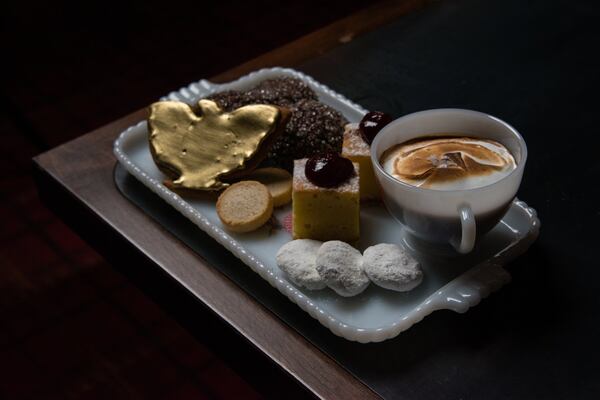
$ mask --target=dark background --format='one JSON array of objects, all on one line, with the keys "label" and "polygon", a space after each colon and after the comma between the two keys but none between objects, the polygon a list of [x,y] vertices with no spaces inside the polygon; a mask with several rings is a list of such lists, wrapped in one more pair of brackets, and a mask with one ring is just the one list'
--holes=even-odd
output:
[{"label": "dark background", "polygon": [[190,82],[215,75],[363,8],[373,2],[350,0],[331,2],[314,1],[192,1],[162,2],[150,0],[113,2],[11,1],[2,3],[0,15],[0,148],[5,151],[0,158],[0,399],[40,398],[193,398],[197,399],[260,398],[266,395],[243,379],[206,346],[198,342],[130,284],[40,204],[30,176],[31,157],[129,113]]},{"label": "dark background", "polygon": [[[2,59],[0,123],[4,153],[0,164],[0,398],[91,398],[259,398],[265,395],[144,297],[39,204],[30,176],[30,157],[139,108],[174,89],[222,71],[366,6],[366,2],[276,2],[162,3],[150,2],[70,6],[58,3],[43,5],[22,2],[2,5]],[[519,196],[536,208],[542,221],[541,235],[533,248],[509,266],[514,282],[462,316],[447,312],[435,313],[402,335],[401,343],[387,342],[360,347],[370,364],[360,366],[370,382],[398,396],[425,394],[432,398],[594,398],[598,393],[598,248],[600,214],[598,202],[598,118],[600,17],[596,1],[447,0],[301,66],[304,70],[363,105],[400,114],[431,107],[460,106],[487,111],[508,121],[524,134],[529,147],[529,159]],[[328,347],[344,362],[356,355],[353,344],[341,341]],[[399,370],[391,363],[379,363],[378,350],[403,367]],[[333,336],[323,336],[323,341],[334,342]]]}]

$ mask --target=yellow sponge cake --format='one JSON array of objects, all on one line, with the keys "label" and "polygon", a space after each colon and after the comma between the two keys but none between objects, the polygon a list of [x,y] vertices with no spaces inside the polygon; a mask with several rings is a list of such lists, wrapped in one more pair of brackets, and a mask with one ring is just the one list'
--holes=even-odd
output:
[{"label": "yellow sponge cake", "polygon": [[362,201],[369,200],[374,200],[379,198],[379,187],[375,177],[371,160],[370,147],[363,139],[360,132],[358,123],[346,124],[343,137],[342,156],[347,158],[359,165],[360,175],[360,197]]},{"label": "yellow sponge cake", "polygon": [[294,239],[306,238],[324,241],[333,240],[339,240],[349,242],[359,239],[359,218],[360,204],[359,181],[359,167],[358,163],[352,163],[355,172],[347,179],[336,186],[330,187],[317,186],[308,179],[305,172],[307,159],[294,161],[293,186],[292,200],[293,204],[293,235]]}]

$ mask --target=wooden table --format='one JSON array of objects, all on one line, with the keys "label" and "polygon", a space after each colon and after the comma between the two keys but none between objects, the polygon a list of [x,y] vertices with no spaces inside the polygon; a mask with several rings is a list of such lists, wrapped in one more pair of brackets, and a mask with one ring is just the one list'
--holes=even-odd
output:
[{"label": "wooden table", "polygon": [[[378,396],[330,358],[315,347],[226,277],[209,265],[194,252],[166,231],[119,193],[112,178],[116,161],[112,152],[113,141],[121,131],[145,118],[146,110],[139,110],[114,122],[36,157],[36,178],[42,200],[85,239],[96,248],[117,268],[129,277],[148,294],[176,316],[181,323],[195,331],[206,341],[224,344],[223,335],[237,340],[223,353],[234,362],[241,357],[254,357],[254,364],[270,369],[274,376],[294,382],[317,397],[328,398],[374,398]],[[269,66],[294,66],[381,25],[422,6],[426,1],[391,1],[376,5],[212,78],[216,82],[229,81],[250,71]],[[195,322],[188,319],[193,315]]]}]

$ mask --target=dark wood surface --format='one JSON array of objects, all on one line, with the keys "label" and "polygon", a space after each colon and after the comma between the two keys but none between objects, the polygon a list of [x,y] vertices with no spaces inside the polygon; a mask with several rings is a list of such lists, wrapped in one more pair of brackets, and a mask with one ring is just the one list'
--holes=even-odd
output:
[{"label": "dark wood surface", "polygon": [[[52,185],[61,185],[76,201],[71,206],[79,205],[97,216],[110,227],[114,235],[127,239],[138,251],[140,256],[149,259],[192,292],[202,303],[234,328],[245,338],[319,397],[329,398],[339,395],[345,398],[375,398],[374,394],[328,357],[274,316],[236,285],[209,265],[190,249],[166,232],[120,194],[114,187],[113,172],[115,161],[112,151],[112,144],[117,134],[144,116],[143,110],[37,157],[36,162],[44,173],[38,178],[46,183],[40,183],[42,199],[53,209],[57,209],[51,198]],[[127,263],[137,263],[140,267],[147,264],[127,256]],[[104,240],[109,243],[118,239],[104,236]],[[108,232],[94,229],[103,236]],[[195,314],[195,310],[187,310],[191,315]],[[107,255],[115,262],[114,256]],[[110,246],[104,250],[111,251]]]},{"label": "dark wood surface", "polygon": [[[181,290],[188,290],[206,307],[241,335],[242,340],[250,344],[316,396],[326,398],[376,398],[375,394],[344,369],[263,307],[236,285],[210,266],[195,253],[169,234],[128,201],[116,190],[113,179],[113,170],[116,162],[112,152],[113,141],[121,131],[146,117],[146,110],[138,110],[130,115],[36,157],[37,177],[41,197],[50,207],[58,212],[86,238],[107,254],[108,258],[118,264],[120,254],[114,254],[118,243],[126,243],[133,251],[124,258],[128,268],[139,274],[145,271],[138,271],[150,263],[165,272],[165,281],[172,277]],[[425,1],[391,1],[371,7],[260,57],[214,77],[213,81],[227,81],[258,68],[275,65],[293,66],[335,47],[423,5]]]}]

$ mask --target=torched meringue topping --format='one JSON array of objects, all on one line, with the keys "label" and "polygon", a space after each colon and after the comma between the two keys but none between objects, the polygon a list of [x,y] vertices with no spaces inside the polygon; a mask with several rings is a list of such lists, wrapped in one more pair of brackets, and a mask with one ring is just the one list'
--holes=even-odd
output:
[{"label": "torched meringue topping", "polygon": [[384,152],[381,161],[382,165],[387,172],[398,180],[418,187],[445,190],[467,189],[489,185],[499,180],[516,168],[515,159],[505,146],[498,142],[487,139],[458,136],[437,137],[420,138],[396,145]]}]

